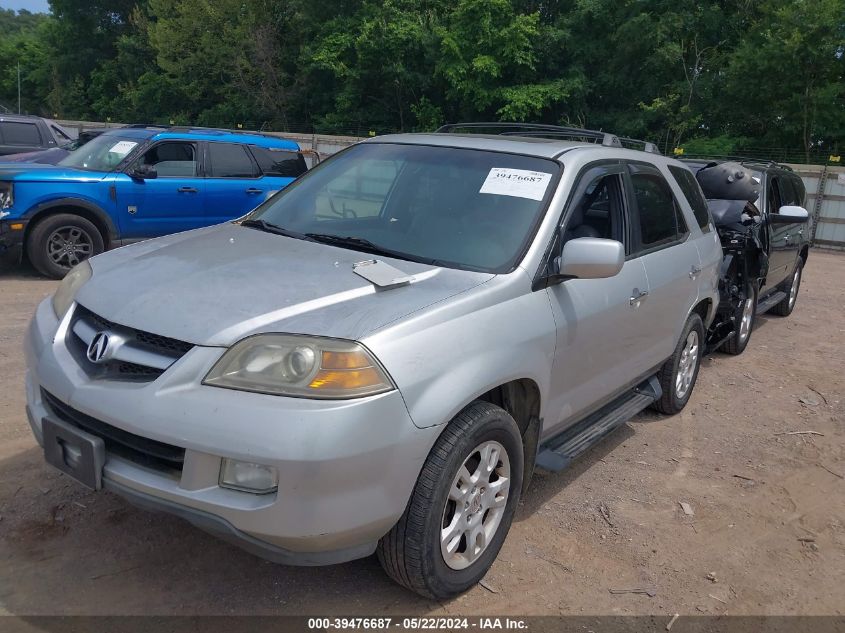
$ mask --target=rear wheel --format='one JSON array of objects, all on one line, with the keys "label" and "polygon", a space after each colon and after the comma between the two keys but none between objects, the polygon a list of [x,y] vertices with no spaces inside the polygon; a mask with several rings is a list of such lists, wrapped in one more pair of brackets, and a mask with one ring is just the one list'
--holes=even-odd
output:
[{"label": "rear wheel", "polygon": [[773,307],[770,312],[779,316],[789,316],[792,312],[796,302],[802,276],[803,263],[803,258],[799,257],[792,276],[788,283],[783,288],[787,296],[780,302]]},{"label": "rear wheel", "polygon": [[660,399],[654,402],[651,407],[664,414],[674,414],[679,412],[685,407],[692,393],[700,366],[704,337],[704,328],[702,319],[697,313],[693,313],[688,318],[674,353],[657,374],[663,392]]},{"label": "rear wheel", "polygon": [[379,543],[377,552],[381,565],[389,576],[398,583],[426,597],[439,599],[454,596],[472,587],[486,574],[496,557],[509,530],[521,491],[523,468],[523,452],[519,430],[513,418],[503,409],[485,402],[475,402],[455,417],[437,440],[424,465],[407,507],[399,521]]},{"label": "rear wheel", "polygon": [[26,247],[28,256],[33,265],[41,274],[59,280],[74,266],[92,256],[103,252],[104,248],[103,238],[96,226],[85,218],[71,214],[57,214],[49,216],[38,222],[29,234]]},{"label": "rear wheel", "polygon": [[744,299],[740,302],[735,314],[735,321],[736,325],[734,333],[722,346],[722,351],[732,355],[740,355],[746,348],[750,339],[756,315],[756,308],[758,295],[756,283],[749,282],[743,295]]}]

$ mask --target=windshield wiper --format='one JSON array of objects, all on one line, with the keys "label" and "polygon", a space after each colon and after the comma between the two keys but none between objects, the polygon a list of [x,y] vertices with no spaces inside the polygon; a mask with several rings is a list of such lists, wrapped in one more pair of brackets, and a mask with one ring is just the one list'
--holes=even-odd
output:
[{"label": "windshield wiper", "polygon": [[372,242],[366,239],[350,236],[342,236],[318,233],[306,233],[305,236],[315,241],[338,246],[343,246],[373,254],[378,254],[409,261],[431,265],[440,265],[438,260],[416,256],[386,248]]},{"label": "windshield wiper", "polygon": [[272,223],[259,219],[249,219],[241,221],[241,226],[252,228],[256,228],[265,232],[310,241],[309,237],[301,233],[293,231]]}]

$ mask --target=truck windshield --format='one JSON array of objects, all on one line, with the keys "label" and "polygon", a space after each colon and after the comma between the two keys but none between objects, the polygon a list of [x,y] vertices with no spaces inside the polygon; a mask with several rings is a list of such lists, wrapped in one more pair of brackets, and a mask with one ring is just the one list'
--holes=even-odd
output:
[{"label": "truck windshield", "polygon": [[246,225],[353,249],[391,255],[451,267],[492,272],[511,271],[531,240],[553,191],[561,166],[552,160],[497,152],[429,146],[380,143],[364,143],[352,147],[319,165],[263,204],[247,217]]},{"label": "truck windshield", "polygon": [[140,143],[139,139],[127,138],[111,135],[102,135],[88,142],[74,150],[57,164],[62,166],[94,171],[111,171]]}]

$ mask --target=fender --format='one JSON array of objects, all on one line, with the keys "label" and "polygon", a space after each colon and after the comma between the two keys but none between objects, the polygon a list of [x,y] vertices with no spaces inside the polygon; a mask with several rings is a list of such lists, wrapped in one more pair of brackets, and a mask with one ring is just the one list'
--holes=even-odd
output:
[{"label": "fender", "polygon": [[39,204],[26,211],[21,218],[31,222],[37,217],[52,209],[62,207],[77,207],[85,209],[95,215],[107,229],[108,234],[107,236],[108,244],[113,245],[118,241],[119,234],[116,226],[113,220],[106,211],[97,205],[85,199],[70,197],[64,197],[50,200]]}]

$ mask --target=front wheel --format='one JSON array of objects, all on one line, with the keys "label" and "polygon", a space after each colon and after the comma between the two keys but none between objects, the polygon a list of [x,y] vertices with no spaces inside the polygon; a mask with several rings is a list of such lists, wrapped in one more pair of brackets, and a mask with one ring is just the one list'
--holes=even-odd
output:
[{"label": "front wheel", "polygon": [[650,406],[663,414],[674,414],[680,412],[686,405],[692,393],[700,367],[704,337],[704,324],[699,314],[693,313],[687,319],[679,341],[671,358],[666,361],[657,375],[663,392],[661,398]]},{"label": "front wheel", "polygon": [[85,218],[72,214],[55,214],[38,221],[29,234],[26,247],[28,257],[33,265],[41,274],[54,279],[60,279],[72,268],[82,261],[102,252],[104,248],[103,238],[95,225]]},{"label": "front wheel", "polygon": [[749,282],[743,295],[743,299],[737,307],[734,317],[735,323],[735,330],[733,335],[723,344],[721,350],[728,354],[739,355],[744,351],[749,343],[756,315],[756,309],[758,294],[756,283]]},{"label": "front wheel", "polygon": [[519,429],[511,416],[499,407],[480,401],[468,406],[452,420],[435,443],[423,467],[407,507],[397,524],[379,542],[377,554],[384,571],[396,582],[428,598],[442,599],[457,595],[472,587],[486,574],[500,550],[511,524],[521,491],[523,471],[523,451]]}]

